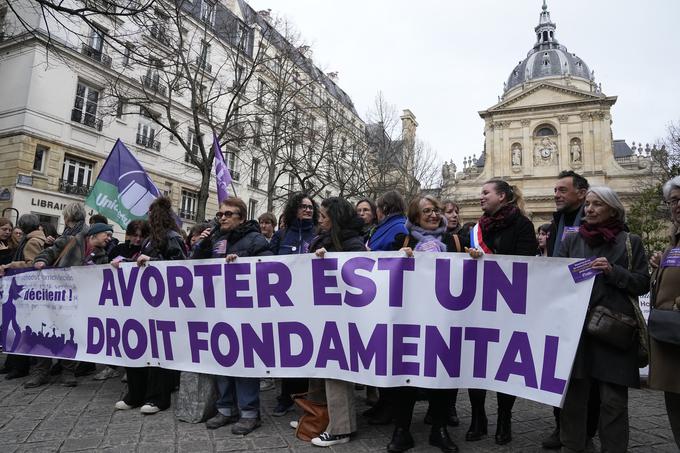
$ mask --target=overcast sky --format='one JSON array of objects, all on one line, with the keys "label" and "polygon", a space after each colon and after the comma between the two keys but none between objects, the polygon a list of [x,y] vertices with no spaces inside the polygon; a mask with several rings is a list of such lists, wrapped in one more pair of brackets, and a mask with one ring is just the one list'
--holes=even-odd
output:
[{"label": "overcast sky", "polygon": [[[495,104],[511,71],[535,43],[534,26],[538,23],[542,0],[456,0],[247,0],[255,10],[269,9],[293,22],[306,42],[312,46],[315,62],[323,71],[339,71],[339,84],[350,96],[364,120],[378,90],[400,110],[409,108],[417,116],[419,137],[432,145],[442,159],[453,159],[460,166],[464,155],[480,154],[483,146],[483,122],[477,112]],[[596,81],[602,83],[603,93],[619,98],[612,110],[614,139],[651,142],[665,135],[666,124],[680,121],[680,0],[549,0],[548,5],[559,42],[581,58],[595,71]]]}]

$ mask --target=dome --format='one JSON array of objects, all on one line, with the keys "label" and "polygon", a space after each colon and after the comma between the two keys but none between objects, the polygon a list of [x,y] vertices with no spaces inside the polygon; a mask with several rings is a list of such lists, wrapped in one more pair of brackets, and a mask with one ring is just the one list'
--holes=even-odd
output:
[{"label": "dome", "polygon": [[560,44],[555,37],[556,24],[552,22],[544,0],[539,22],[535,29],[537,41],[524,60],[520,61],[511,73],[505,85],[506,92],[523,83],[538,79],[549,77],[563,77],[567,76],[582,79],[588,82],[594,82],[593,74],[585,62],[573,53],[569,53],[566,47]]}]

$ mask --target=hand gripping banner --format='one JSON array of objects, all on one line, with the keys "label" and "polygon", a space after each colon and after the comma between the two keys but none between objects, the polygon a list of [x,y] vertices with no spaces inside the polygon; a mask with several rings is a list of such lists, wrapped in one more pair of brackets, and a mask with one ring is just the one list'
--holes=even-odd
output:
[{"label": "hand gripping banner", "polygon": [[328,377],[382,387],[407,385],[432,388],[481,388],[503,392],[557,406],[561,405],[582,329],[593,280],[574,283],[567,266],[577,260],[534,257],[488,256],[475,260],[464,254],[422,253],[408,259],[398,252],[328,254],[325,258],[303,255],[237,259],[233,264],[220,259],[151,263],[143,268],[125,262],[119,270],[107,265],[33,271],[0,278],[2,309],[0,340],[6,352],[129,366],[154,366],[219,375],[262,377]]}]

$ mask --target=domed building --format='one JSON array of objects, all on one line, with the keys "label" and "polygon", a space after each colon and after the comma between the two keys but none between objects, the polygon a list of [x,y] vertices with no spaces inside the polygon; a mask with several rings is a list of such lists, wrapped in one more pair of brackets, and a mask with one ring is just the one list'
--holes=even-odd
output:
[{"label": "domed building", "polygon": [[610,110],[618,98],[602,93],[601,84],[596,83],[594,73],[584,61],[557,40],[556,29],[544,0],[538,24],[535,28],[536,41],[525,57],[511,71],[497,104],[478,113],[485,121],[483,150],[479,158],[465,159],[462,171],[458,171],[454,163],[446,163],[442,170],[442,197],[455,199],[461,206],[461,217],[466,221],[475,220],[480,216],[479,195],[482,184],[492,178],[501,178],[521,188],[527,201],[527,209],[535,224],[539,224],[550,220],[554,210],[553,189],[556,177],[562,170],[573,170],[585,176],[592,185],[610,185],[625,198],[633,194],[633,179],[649,172],[647,159],[636,155],[623,140],[613,140],[611,126],[612,122]]}]

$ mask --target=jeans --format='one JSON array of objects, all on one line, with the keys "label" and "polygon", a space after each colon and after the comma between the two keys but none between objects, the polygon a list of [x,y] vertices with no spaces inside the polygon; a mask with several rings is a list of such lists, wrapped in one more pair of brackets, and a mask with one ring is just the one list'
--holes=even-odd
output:
[{"label": "jeans", "polygon": [[237,415],[240,411],[240,418],[250,419],[259,417],[260,399],[260,395],[259,378],[232,377],[222,376],[215,376],[215,380],[218,392],[218,399],[216,403],[217,410],[223,415],[228,416]]}]

